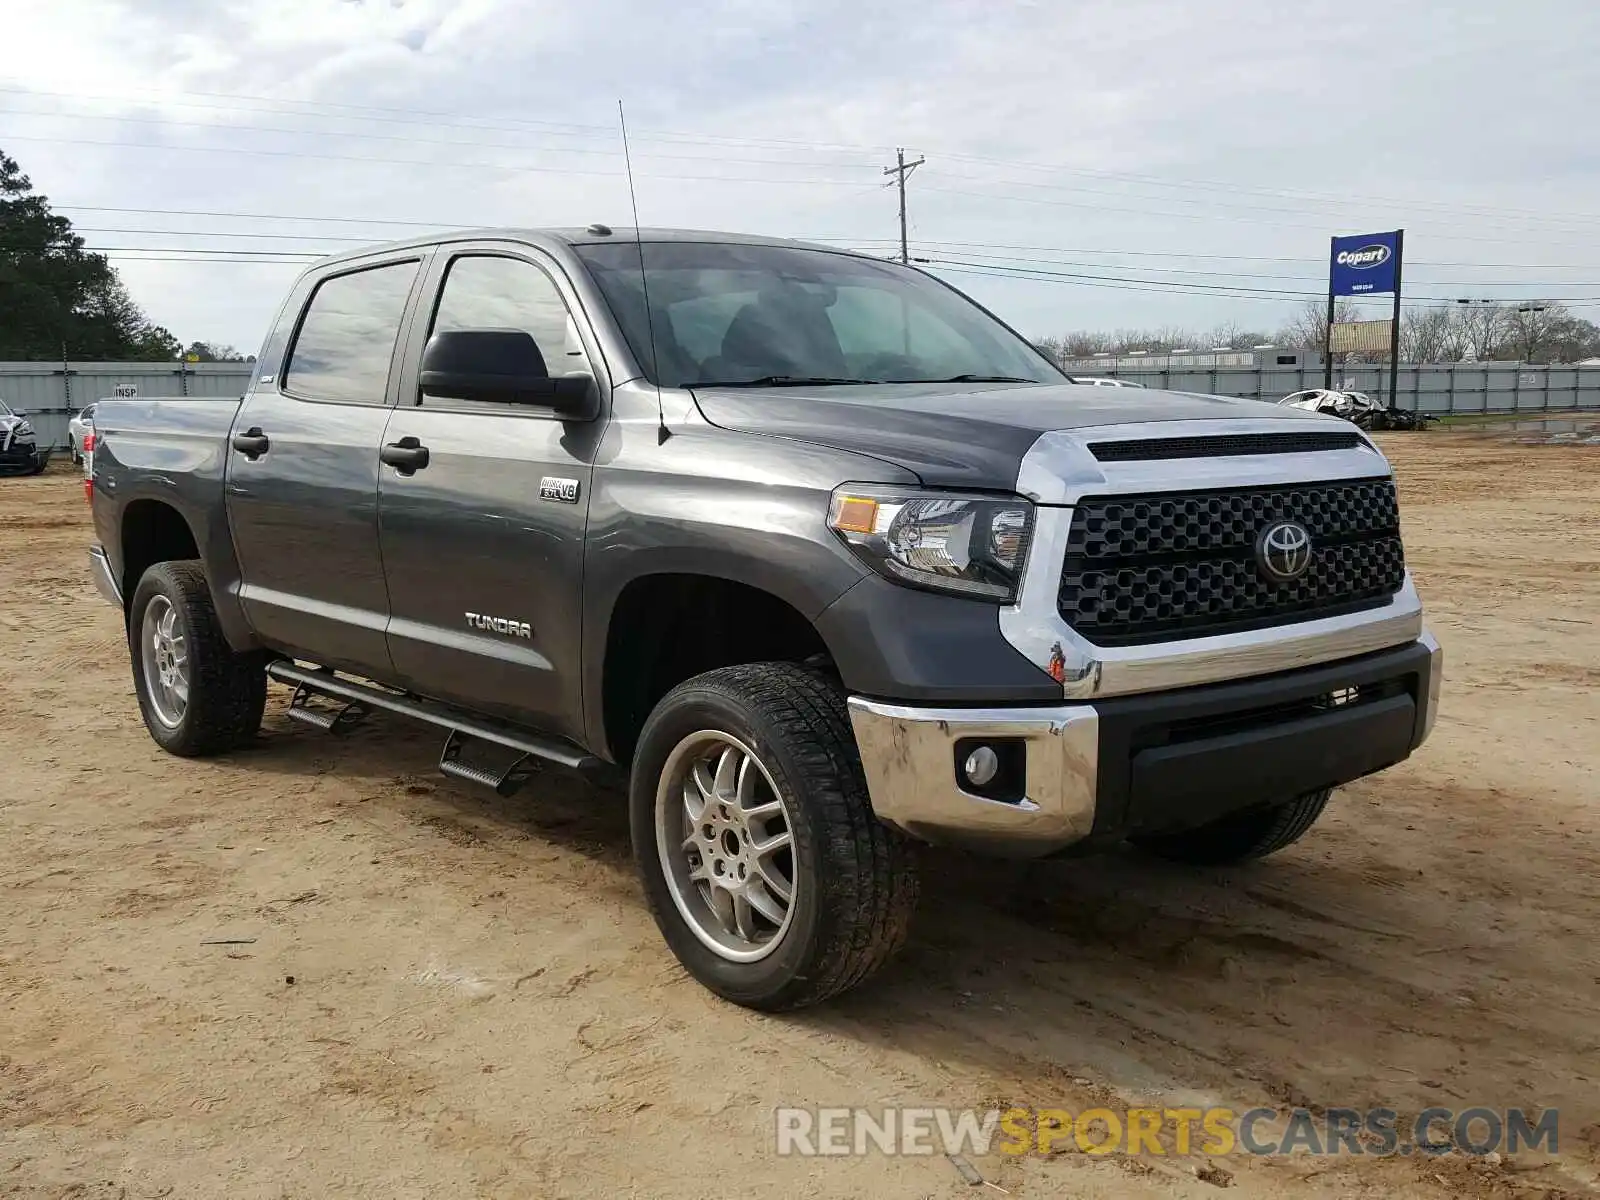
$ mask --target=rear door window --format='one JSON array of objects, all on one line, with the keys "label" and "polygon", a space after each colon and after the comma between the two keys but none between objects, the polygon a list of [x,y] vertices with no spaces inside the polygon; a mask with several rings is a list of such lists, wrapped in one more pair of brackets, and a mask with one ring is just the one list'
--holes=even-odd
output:
[{"label": "rear door window", "polygon": [[351,403],[381,404],[385,402],[390,367],[404,312],[418,267],[417,261],[387,264],[322,280],[313,293],[283,375],[283,389],[303,398]]}]

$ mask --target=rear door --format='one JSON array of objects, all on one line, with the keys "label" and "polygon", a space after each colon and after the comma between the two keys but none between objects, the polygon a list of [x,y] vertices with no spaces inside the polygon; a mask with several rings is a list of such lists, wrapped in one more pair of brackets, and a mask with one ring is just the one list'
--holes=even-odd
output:
[{"label": "rear door", "polygon": [[488,243],[439,250],[405,356],[401,395],[383,442],[426,448],[427,465],[408,473],[389,465],[379,469],[381,545],[390,601],[389,652],[399,674],[418,692],[505,715],[554,733],[577,738],[582,730],[580,670],[582,562],[593,458],[605,422],[565,420],[546,408],[524,404],[473,402],[428,396],[416,383],[422,348],[435,330],[519,329],[534,337],[551,375],[598,372],[599,351],[573,291],[558,265],[533,249]]},{"label": "rear door", "polygon": [[300,657],[382,679],[392,676],[385,631],[389,609],[377,529],[378,451],[393,399],[392,373],[398,337],[423,270],[425,255],[413,250],[309,280],[286,307],[267,350],[288,342],[281,368],[266,362],[242,405],[231,435],[226,485],[229,522],[242,573],[240,596],[247,619],[264,643]]}]

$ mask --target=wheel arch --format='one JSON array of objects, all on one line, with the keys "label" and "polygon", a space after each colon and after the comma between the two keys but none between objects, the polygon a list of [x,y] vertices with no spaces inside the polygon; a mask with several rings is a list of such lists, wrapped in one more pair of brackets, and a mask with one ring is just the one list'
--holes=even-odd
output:
[{"label": "wheel arch", "polygon": [[605,616],[604,635],[596,679],[598,703],[590,704],[590,729],[612,760],[627,766],[646,717],[661,697],[687,678],[716,668],[760,661],[783,661],[831,666],[833,656],[823,635],[795,602],[757,584],[725,574],[665,570],[636,575],[620,588]]},{"label": "wheel arch", "polygon": [[176,507],[160,499],[142,497],[130,501],[123,510],[119,526],[120,578],[126,616],[135,589],[146,571],[156,563],[200,558],[199,542],[190,523]]}]

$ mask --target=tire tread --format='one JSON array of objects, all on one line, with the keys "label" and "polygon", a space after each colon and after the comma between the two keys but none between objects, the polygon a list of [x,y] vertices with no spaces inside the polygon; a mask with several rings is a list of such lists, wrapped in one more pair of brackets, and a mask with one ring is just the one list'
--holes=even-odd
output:
[{"label": "tire tread", "polygon": [[687,691],[715,691],[752,711],[771,741],[781,742],[799,775],[787,781],[816,819],[821,913],[817,952],[810,957],[809,968],[772,995],[740,1002],[772,1012],[813,1005],[857,986],[893,956],[907,941],[919,893],[913,846],[905,835],[880,821],[872,809],[845,701],[837,683],[821,672],[792,663],[766,662],[718,668],[681,684],[662,704]]},{"label": "tire tread", "polygon": [[1323,789],[1303,794],[1271,807],[1231,815],[1199,828],[1181,833],[1133,838],[1135,844],[1161,857],[1178,862],[1202,865],[1225,865],[1258,859],[1282,849],[1299,840],[1323,813],[1333,789]]},{"label": "tire tread", "polygon": [[149,585],[167,596],[178,610],[192,646],[187,655],[190,666],[190,696],[183,721],[175,732],[167,730],[152,719],[141,697],[146,723],[155,739],[169,752],[186,757],[208,756],[234,749],[253,740],[259,728],[265,703],[266,678],[260,654],[234,652],[222,632],[201,563],[195,559],[160,562],[149,568],[140,582],[129,627],[129,640],[137,687],[142,687],[140,649],[137,643],[142,606],[138,601]]}]

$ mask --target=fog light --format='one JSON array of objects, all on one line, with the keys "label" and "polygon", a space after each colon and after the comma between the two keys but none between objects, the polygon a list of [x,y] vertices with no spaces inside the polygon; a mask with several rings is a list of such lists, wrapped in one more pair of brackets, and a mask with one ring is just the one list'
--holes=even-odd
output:
[{"label": "fog light", "polygon": [[963,766],[963,772],[969,783],[980,788],[985,787],[995,779],[999,771],[1000,765],[999,757],[993,748],[986,746],[980,746],[968,755]]}]

